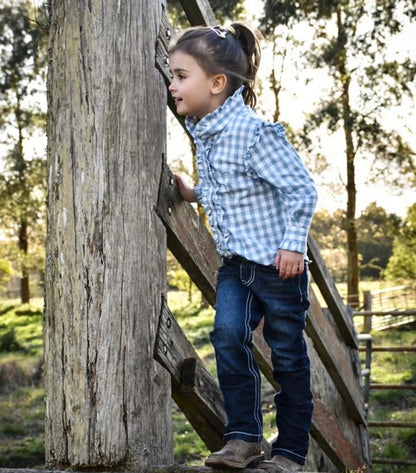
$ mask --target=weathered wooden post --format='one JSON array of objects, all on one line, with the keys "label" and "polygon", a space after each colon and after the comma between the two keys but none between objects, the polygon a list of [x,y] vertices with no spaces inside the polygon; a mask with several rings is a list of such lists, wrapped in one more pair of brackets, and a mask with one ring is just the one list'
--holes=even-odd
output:
[{"label": "weathered wooden post", "polygon": [[48,81],[49,110],[48,125],[48,180],[49,184],[46,301],[44,325],[45,342],[46,436],[46,461],[48,467],[91,468],[114,466],[129,470],[173,461],[170,380],[168,373],[153,359],[153,349],[166,277],[165,265],[166,243],[165,229],[153,210],[156,204],[166,138],[165,108],[167,88],[155,66],[155,47],[163,7],[162,1],[130,0],[118,1],[50,0],[50,61]]},{"label": "weathered wooden post", "polygon": [[[365,291],[363,292],[364,302],[364,311],[371,311],[372,309],[372,296],[371,291]],[[364,324],[363,333],[370,333],[372,329],[372,317],[373,316],[369,315],[368,316],[364,316]]]}]

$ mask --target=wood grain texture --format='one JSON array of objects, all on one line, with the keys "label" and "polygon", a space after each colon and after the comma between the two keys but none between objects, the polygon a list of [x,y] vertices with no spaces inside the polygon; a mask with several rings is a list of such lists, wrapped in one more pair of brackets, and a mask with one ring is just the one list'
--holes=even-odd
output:
[{"label": "wood grain texture", "polygon": [[48,80],[48,202],[47,268],[45,322],[46,456],[48,466],[87,467],[122,466],[126,468],[171,462],[173,458],[169,375],[153,359],[152,347],[155,339],[162,292],[166,290],[165,273],[166,237],[164,228],[154,211],[166,141],[165,105],[166,92],[163,80],[154,65],[155,45],[162,13],[162,2],[138,0],[115,1],[51,0],[50,5],[50,49]]}]

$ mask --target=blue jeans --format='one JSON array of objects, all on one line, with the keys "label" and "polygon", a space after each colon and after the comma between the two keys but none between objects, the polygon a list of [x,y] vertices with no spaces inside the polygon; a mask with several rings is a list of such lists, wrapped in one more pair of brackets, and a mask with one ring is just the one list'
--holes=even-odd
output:
[{"label": "blue jeans", "polygon": [[306,313],[309,306],[308,293],[308,273],[307,264],[303,274],[286,280],[281,279],[275,267],[262,265],[237,257],[230,259],[225,258],[218,274],[216,311],[214,327],[210,337],[215,349],[219,383],[223,394],[227,419],[225,430],[225,440],[242,439],[249,442],[259,442],[263,439],[261,404],[261,380],[259,370],[252,352],[252,333],[264,315],[264,337],[271,349],[274,378],[282,389],[275,395],[277,439],[272,445],[272,456],[278,454],[304,465],[309,443],[309,433],[313,409],[312,395],[310,385],[310,364],[303,335]]}]

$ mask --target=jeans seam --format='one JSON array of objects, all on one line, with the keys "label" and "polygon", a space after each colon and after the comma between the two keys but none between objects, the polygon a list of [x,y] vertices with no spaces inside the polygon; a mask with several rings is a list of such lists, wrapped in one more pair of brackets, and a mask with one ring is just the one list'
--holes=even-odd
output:
[{"label": "jeans seam", "polygon": [[250,263],[250,276],[247,281],[243,279],[243,265],[247,263],[240,263],[240,279],[243,285],[248,286],[250,286],[254,280],[255,279],[256,269],[255,271],[256,266],[255,262],[254,264]]},{"label": "jeans seam", "polygon": [[255,367],[255,363],[254,356],[252,350],[248,345],[250,339],[251,329],[250,325],[251,315],[251,304],[254,297],[253,293],[250,290],[246,303],[246,308],[245,323],[246,331],[244,343],[244,348],[247,354],[248,368],[253,377],[255,384],[255,400],[253,416],[255,420],[258,427],[258,431],[262,433],[262,425],[261,418],[258,414],[261,401],[260,400],[260,379],[259,375],[258,370],[256,371]]}]

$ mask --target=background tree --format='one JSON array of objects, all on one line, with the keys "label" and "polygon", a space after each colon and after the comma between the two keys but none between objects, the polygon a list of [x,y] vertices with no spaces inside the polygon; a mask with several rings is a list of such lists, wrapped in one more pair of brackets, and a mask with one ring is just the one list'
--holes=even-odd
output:
[{"label": "background tree", "polygon": [[37,20],[43,13],[42,9],[34,10],[30,2],[24,1],[14,4],[0,6],[0,117],[1,143],[7,150],[4,159],[4,166],[0,178],[0,222],[1,230],[17,241],[19,252],[18,264],[21,277],[21,302],[28,302],[30,298],[29,281],[29,273],[31,268],[42,259],[42,249],[32,259],[29,250],[31,240],[40,240],[44,232],[45,194],[45,158],[36,156],[35,151],[24,146],[28,140],[45,127],[45,113],[36,101],[36,95],[45,91],[43,83],[46,63],[46,52],[42,45],[41,39],[44,30]]},{"label": "background tree", "polygon": [[320,245],[320,251],[333,278],[339,282],[345,282],[346,278],[347,259],[346,246],[347,237],[345,227],[345,211],[338,209],[332,215],[326,210],[320,210],[315,213],[311,227],[311,233],[316,240]]},{"label": "background tree", "polygon": [[300,23],[313,27],[315,34],[307,56],[316,69],[325,69],[332,85],[328,87],[327,96],[322,99],[318,108],[309,118],[304,128],[304,143],[313,154],[317,148],[312,131],[319,129],[322,134],[323,124],[331,135],[340,132],[344,143],[345,171],[347,243],[348,253],[348,293],[350,303],[355,307],[358,303],[359,268],[358,239],[356,221],[356,199],[357,195],[356,168],[365,159],[372,160],[371,170],[373,178],[380,178],[381,174],[388,175],[390,183],[403,185],[403,177],[414,184],[416,177],[414,152],[397,130],[388,129],[382,119],[387,110],[402,105],[406,97],[412,94],[411,85],[415,75],[415,64],[407,57],[389,57],[386,45],[389,40],[400,32],[404,24],[416,15],[416,2],[411,0],[396,2],[364,2],[360,0],[347,0],[315,2],[305,1],[297,2],[266,0],[263,27],[267,34],[277,25],[286,25],[289,29]]},{"label": "background tree", "polygon": [[393,242],[393,253],[388,263],[385,274],[385,278],[393,280],[399,278],[414,280],[416,279],[416,204],[413,204],[408,210],[407,215]]},{"label": "background tree", "polygon": [[378,279],[383,276],[383,273],[392,254],[393,242],[402,222],[400,217],[394,214],[389,214],[382,208],[377,206],[376,203],[370,203],[357,219],[358,246],[360,257],[360,272],[362,277]]}]

